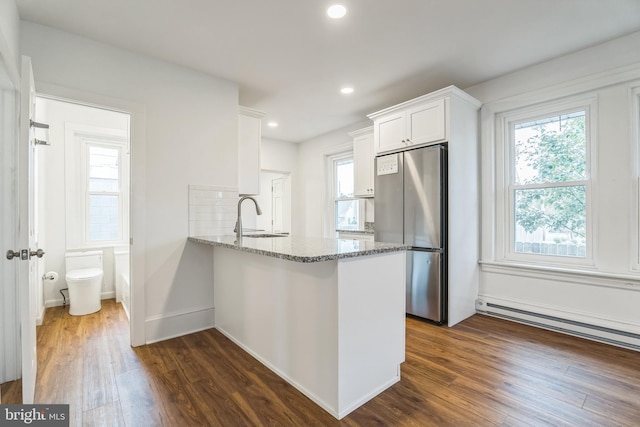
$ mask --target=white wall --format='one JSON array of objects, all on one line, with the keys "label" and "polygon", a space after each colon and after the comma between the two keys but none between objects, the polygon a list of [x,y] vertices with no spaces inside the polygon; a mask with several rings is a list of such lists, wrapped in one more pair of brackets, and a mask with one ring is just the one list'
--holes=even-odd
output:
[{"label": "white wall", "polygon": [[[483,179],[482,202],[482,257],[484,262],[479,295],[488,301],[537,313],[640,334],[640,272],[637,268],[637,240],[638,228],[633,219],[637,199],[634,175],[638,161],[632,129],[633,120],[638,120],[637,111],[633,116],[631,92],[633,87],[640,87],[640,32],[569,55],[466,89],[472,95],[484,102],[482,124],[482,171]],[[493,128],[496,114],[511,108],[575,95],[581,93],[597,95],[597,151],[595,161],[593,201],[595,224],[594,266],[590,268],[576,267],[571,271],[536,265],[525,268],[510,265],[500,258],[494,243],[494,230],[503,224],[495,224],[493,175],[495,171]]]},{"label": "white wall", "polygon": [[[32,58],[36,85],[52,88],[68,88],[77,94],[95,94],[99,97],[142,106],[143,114],[133,115],[132,165],[133,247],[132,282],[134,298],[133,310],[144,294],[145,341],[153,341],[213,326],[212,250],[186,241],[188,230],[188,184],[195,184],[237,187],[237,136],[238,88],[236,84],[175,65],[145,57],[71,34],[28,22],[22,22],[22,51]],[[144,171],[142,180],[136,171]],[[133,312],[132,321],[139,315]]]},{"label": "white wall", "polygon": [[[125,114],[49,99],[39,98],[36,107],[36,120],[49,125],[49,146],[37,147],[38,203],[38,232],[40,245],[46,248],[46,256],[41,260],[44,264],[44,272],[54,271],[59,274],[58,282],[44,281],[43,286],[44,302],[46,306],[61,305],[64,299],[58,290],[67,287],[64,277],[66,273],[64,256],[68,247],[66,243],[66,215],[67,209],[65,197],[65,123],[71,123],[120,130],[128,134],[129,122]],[[103,297],[114,297],[114,280],[113,275],[114,261],[112,248],[102,248],[104,252],[103,262],[104,278]]]},{"label": "white wall", "polygon": [[360,123],[331,132],[301,143],[298,150],[298,161],[299,179],[294,182],[294,192],[296,199],[293,203],[293,215],[294,221],[292,233],[298,235],[309,237],[324,237],[327,207],[326,190],[326,156],[352,149],[352,139],[347,133],[372,125],[367,119]]},{"label": "white wall", "polygon": [[14,0],[0,0],[0,56],[4,59],[5,65],[12,79],[17,79],[21,66],[19,43],[20,23],[19,16],[16,4]]}]

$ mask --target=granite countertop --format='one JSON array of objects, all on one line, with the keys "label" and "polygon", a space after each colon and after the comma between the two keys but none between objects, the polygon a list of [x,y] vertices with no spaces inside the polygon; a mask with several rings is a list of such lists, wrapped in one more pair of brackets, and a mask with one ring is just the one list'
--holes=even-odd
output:
[{"label": "granite countertop", "polygon": [[410,247],[402,244],[376,242],[347,239],[313,238],[290,236],[278,237],[255,238],[247,236],[243,237],[241,244],[236,243],[236,238],[233,234],[223,236],[201,236],[189,237],[189,241],[232,249],[304,263],[320,262],[355,257],[406,250]]}]

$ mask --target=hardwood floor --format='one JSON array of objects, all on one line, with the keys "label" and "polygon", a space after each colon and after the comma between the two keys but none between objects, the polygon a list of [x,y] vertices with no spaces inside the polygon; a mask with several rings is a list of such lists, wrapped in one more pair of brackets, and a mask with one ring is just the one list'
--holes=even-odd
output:
[{"label": "hardwood floor", "polygon": [[402,366],[402,380],[342,420],[337,421],[214,329],[133,349],[128,346],[128,324],[120,305],[112,301],[103,301],[102,312],[74,318],[62,307],[48,309],[42,326],[38,328],[38,371],[36,401],[40,403],[71,403],[71,426],[338,426],[636,426],[640,425],[640,353],[625,350],[485,316],[477,315],[452,328],[438,327],[407,318],[407,360]]},{"label": "hardwood floor", "polygon": [[1,384],[1,402],[4,404],[17,404],[22,403],[22,385],[21,380],[15,380],[17,381],[12,381]]}]

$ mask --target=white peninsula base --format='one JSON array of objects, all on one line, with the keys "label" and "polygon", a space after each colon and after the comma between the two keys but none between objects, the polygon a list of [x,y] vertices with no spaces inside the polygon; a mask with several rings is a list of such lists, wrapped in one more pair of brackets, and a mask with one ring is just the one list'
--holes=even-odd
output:
[{"label": "white peninsula base", "polygon": [[381,392],[400,380],[400,365],[405,358],[405,252],[401,251],[310,263],[298,262],[220,247],[214,247],[214,288],[216,328],[339,420]]}]

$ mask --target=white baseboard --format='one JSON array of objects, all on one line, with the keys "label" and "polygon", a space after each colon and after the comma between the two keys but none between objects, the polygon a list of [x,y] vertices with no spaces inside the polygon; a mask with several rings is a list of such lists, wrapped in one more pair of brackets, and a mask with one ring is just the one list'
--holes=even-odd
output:
[{"label": "white baseboard", "polygon": [[[62,306],[65,304],[65,300],[61,298],[57,299],[53,299],[45,301],[44,307],[46,308],[51,307]],[[114,299],[115,297],[115,291],[109,291],[101,293],[101,300],[110,299]],[[69,305],[69,298],[67,298],[66,301],[66,305]],[[44,314],[44,310],[42,314],[43,316]]]},{"label": "white baseboard", "polygon": [[46,305],[43,305],[40,311],[36,317],[36,325],[38,326],[42,325],[46,309]]},{"label": "white baseboard", "polygon": [[640,325],[592,316],[584,313],[578,313],[525,303],[518,301],[479,295],[476,305],[477,312],[542,328],[634,350],[640,351]]},{"label": "white baseboard", "polygon": [[208,307],[185,312],[176,312],[150,317],[146,319],[145,329],[146,343],[149,344],[213,328],[215,319],[215,312],[213,307]]}]

